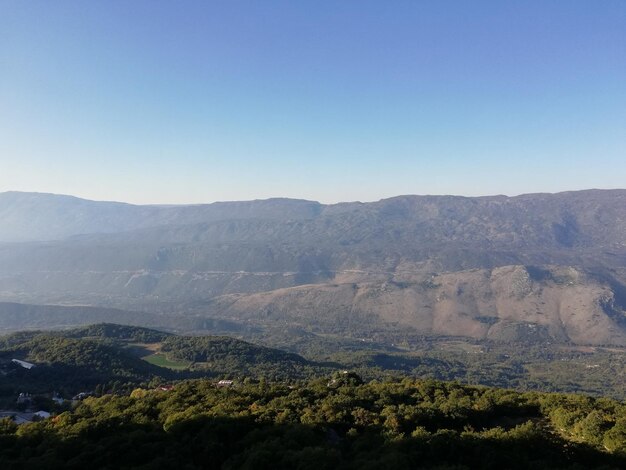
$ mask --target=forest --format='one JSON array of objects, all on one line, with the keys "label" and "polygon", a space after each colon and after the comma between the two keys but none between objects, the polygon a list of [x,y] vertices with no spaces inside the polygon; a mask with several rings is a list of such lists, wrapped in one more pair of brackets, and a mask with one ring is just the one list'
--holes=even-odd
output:
[{"label": "forest", "polygon": [[213,380],[202,379],[179,382],[170,391],[137,388],[127,395],[108,394],[83,400],[71,411],[62,412],[50,419],[18,426],[7,418],[0,422],[0,460],[3,469],[46,469],[123,468],[157,469],[335,469],[428,468],[446,469],[559,468],[624,468],[626,464],[626,405],[617,401],[576,395],[552,394],[466,386],[453,382],[411,379],[363,382],[357,374],[340,370],[330,376],[306,382],[288,384],[245,380],[228,387],[218,387]]},{"label": "forest", "polygon": [[[0,465],[1,469],[94,468],[272,469],[489,468],[626,468],[626,404],[619,399],[581,394],[536,392],[528,383],[512,388],[467,384],[455,380],[439,381],[431,376],[471,371],[471,363],[459,352],[427,357],[380,351],[333,354],[337,361],[312,361],[299,355],[222,336],[180,336],[145,328],[100,324],[69,330],[47,332],[29,331],[0,337],[0,408],[15,409],[17,393],[29,392],[33,403],[19,406],[52,412],[50,418],[19,425],[9,417],[0,420]],[[507,364],[498,349],[468,356],[505,361],[482,373],[496,379],[516,372],[514,358]],[[563,354],[551,356],[553,367],[572,367]],[[546,360],[549,351],[529,348],[525,354]],[[26,370],[11,359],[29,360],[36,366]],[[182,368],[167,366],[181,360]],[[53,402],[52,397],[63,397],[62,403]],[[572,360],[582,353],[569,352]]]}]

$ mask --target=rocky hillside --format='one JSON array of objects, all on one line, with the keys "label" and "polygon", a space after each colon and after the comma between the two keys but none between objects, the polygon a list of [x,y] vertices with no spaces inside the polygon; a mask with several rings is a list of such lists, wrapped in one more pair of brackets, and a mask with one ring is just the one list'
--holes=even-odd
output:
[{"label": "rocky hillside", "polygon": [[442,274],[402,281],[339,283],[301,286],[253,294],[233,294],[217,297],[209,307],[220,315],[232,319],[270,323],[286,322],[303,326],[312,325],[322,332],[348,328],[366,335],[368,330],[384,326],[402,329],[408,328],[420,335],[466,336],[471,338],[504,341],[545,341],[600,345],[626,345],[626,317],[623,302],[608,285],[575,268],[553,266],[548,269],[520,266],[505,266],[489,270],[483,269]]}]

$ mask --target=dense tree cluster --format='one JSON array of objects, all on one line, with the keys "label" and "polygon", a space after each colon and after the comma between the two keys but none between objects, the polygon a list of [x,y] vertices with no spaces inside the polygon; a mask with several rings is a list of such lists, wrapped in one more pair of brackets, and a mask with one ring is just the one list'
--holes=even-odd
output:
[{"label": "dense tree cluster", "polygon": [[209,370],[217,375],[241,378],[245,377],[264,378],[274,380],[289,380],[309,378],[322,375],[338,367],[318,364],[306,360],[301,356],[276,349],[259,346],[238,339],[222,336],[170,336],[161,344],[161,351],[174,359],[192,362],[192,370],[200,372]]},{"label": "dense tree cluster", "polygon": [[618,399],[626,399],[626,356],[623,351],[598,348],[569,348],[552,345],[523,344],[503,344],[492,342],[463,343],[455,349],[455,340],[423,341],[416,351],[345,351],[328,355],[319,352],[306,356],[320,361],[327,360],[359,371],[364,377],[375,378],[390,374],[450,381],[457,380],[465,383],[530,390],[564,392],[580,392],[598,396],[608,396]]},{"label": "dense tree cluster", "polygon": [[[5,337],[3,342],[10,347],[0,348],[0,364],[4,373],[0,378],[0,405],[4,408],[10,407],[19,393],[26,392],[33,394],[49,394],[53,391],[60,392],[66,399],[81,391],[108,390],[125,390],[138,384],[156,379],[168,380],[176,377],[172,371],[154,366],[140,359],[129,350],[109,341],[71,338],[49,333],[34,333],[26,335],[19,334]],[[23,359],[37,364],[34,368],[28,370],[11,363],[12,358]]]},{"label": "dense tree cluster", "polygon": [[616,401],[572,395],[528,393],[431,381],[400,380],[362,384],[354,374],[338,372],[333,376],[304,383],[288,385],[263,381],[238,383],[232,387],[220,388],[207,379],[181,382],[168,392],[136,388],[129,396],[110,395],[85,399],[73,412],[65,412],[51,419],[18,427],[6,421],[0,422],[0,461],[5,469],[90,468],[197,469],[295,469],[502,468],[624,468],[626,464],[626,406]]},{"label": "dense tree cluster", "polygon": [[88,337],[107,338],[137,342],[142,343],[157,343],[163,341],[172,334],[142,327],[115,324],[111,323],[101,323],[77,328],[61,333],[63,336],[75,338],[84,338]]},{"label": "dense tree cluster", "polygon": [[[104,324],[60,332],[20,332],[0,338],[0,408],[12,408],[19,393],[26,392],[36,395],[48,395],[55,390],[67,399],[80,392],[128,391],[142,384],[203,377],[248,378],[264,378],[270,380],[295,380],[321,376],[332,371],[333,367],[317,365],[295,354],[255,345],[229,337],[207,336],[190,337],[172,335],[142,328]],[[148,344],[156,342],[158,347],[171,358],[185,361],[191,366],[185,370],[175,371],[149,363],[140,357],[153,352],[140,346],[142,342]],[[13,357],[35,363],[37,367],[27,370],[12,363]]]}]

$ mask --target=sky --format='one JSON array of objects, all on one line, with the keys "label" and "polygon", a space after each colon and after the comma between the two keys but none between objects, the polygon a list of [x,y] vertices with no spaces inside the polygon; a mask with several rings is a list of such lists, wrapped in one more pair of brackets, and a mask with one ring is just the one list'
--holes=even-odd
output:
[{"label": "sky", "polygon": [[61,193],[99,200],[116,200],[134,203],[192,203],[286,197],[325,201],[371,201],[402,194],[510,195],[594,188],[626,188],[626,0],[419,1],[316,0],[274,1],[0,0],[0,192],[11,190]]}]

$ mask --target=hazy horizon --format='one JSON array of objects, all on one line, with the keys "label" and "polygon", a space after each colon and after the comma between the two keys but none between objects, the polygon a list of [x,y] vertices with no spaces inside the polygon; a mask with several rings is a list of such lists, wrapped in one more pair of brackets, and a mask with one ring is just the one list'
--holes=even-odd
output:
[{"label": "hazy horizon", "polygon": [[509,198],[538,194],[545,194],[554,195],[564,193],[591,191],[626,191],[626,188],[586,188],[549,192],[545,191],[541,192],[524,192],[517,194],[482,194],[476,195],[454,194],[429,194],[413,193],[397,194],[370,200],[361,200],[353,199],[349,200],[327,201],[312,199],[282,196],[256,197],[249,199],[231,199],[204,201],[172,203],[167,202],[157,203],[137,203],[129,201],[108,198],[100,199],[93,199],[74,194],[62,193],[54,193],[38,191],[2,190],[0,194],[9,193],[34,194],[76,198],[93,202],[107,202],[134,205],[174,206],[181,205],[201,205],[230,202],[239,202],[262,201],[276,199],[301,200],[311,202],[316,202],[325,205],[330,205],[348,203],[370,203],[398,197],[457,197],[470,198],[497,197],[501,196]]},{"label": "hazy horizon", "polygon": [[537,1],[519,3],[446,1],[398,2],[391,5],[373,1],[321,2],[185,2],[183,6],[161,1],[111,2],[1,2],[0,9],[0,189],[68,194],[94,200],[116,200],[139,204],[172,204],[288,197],[329,203],[354,200],[371,201],[403,194],[512,195],[594,188],[626,187],[626,2],[608,0],[602,3]]}]

